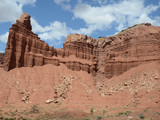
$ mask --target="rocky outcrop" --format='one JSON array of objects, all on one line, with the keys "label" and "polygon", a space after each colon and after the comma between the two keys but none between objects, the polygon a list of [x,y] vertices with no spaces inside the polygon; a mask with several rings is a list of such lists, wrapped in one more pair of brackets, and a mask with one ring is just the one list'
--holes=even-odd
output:
[{"label": "rocky outcrop", "polygon": [[[29,14],[23,13],[21,16],[20,20],[17,20],[15,24],[13,24],[9,31],[8,42],[7,42],[4,60],[4,69],[7,70],[7,71],[16,67],[28,66],[33,67],[31,66],[42,65],[48,62],[44,57],[51,57],[53,56],[55,51],[53,47],[49,47],[48,44],[41,40],[40,39],[38,36],[31,31],[30,18]],[[56,63],[57,61],[56,59],[54,62],[52,63]]]},{"label": "rocky outcrop", "polygon": [[[87,60],[85,61],[80,60],[82,59],[78,59],[76,58],[80,58],[78,48],[77,47],[73,54],[72,49],[62,49],[56,49],[55,50],[53,46],[50,46],[39,38],[36,34],[31,31],[32,28],[30,22],[30,17],[27,13],[23,13],[20,18],[20,20],[17,20],[15,24],[12,25],[9,32],[8,41],[6,47],[4,59],[4,69],[7,71],[17,67],[25,67],[42,66],[46,64],[53,64],[58,66],[62,63],[64,64],[70,69],[80,71],[78,70],[83,70],[88,72],[89,73],[95,74],[96,67],[95,62],[92,62],[88,61],[91,57],[92,59],[93,46],[89,44],[86,46],[87,52],[83,51],[84,55]],[[75,55],[76,59],[73,60],[71,59],[67,57],[71,55]],[[87,39],[86,38],[82,45],[85,45],[85,43]],[[67,40],[66,38],[66,43],[68,43]],[[65,58],[65,59],[62,58],[66,57]]]},{"label": "rocky outcrop", "polygon": [[99,64],[99,69],[104,68],[104,73],[107,78],[110,78],[114,76],[120,75],[131,68],[132,68],[141,64],[148,63],[152,61],[156,61],[159,62],[160,60],[160,28],[152,25],[148,23],[144,24],[142,24],[136,25],[125,30],[124,30],[116,35],[111,37],[103,38],[98,39],[98,44],[96,49],[99,53],[98,59],[99,61],[98,66]]},{"label": "rocky outcrop", "polygon": [[68,35],[64,44],[64,48],[63,48],[65,52],[63,53],[65,53],[64,56],[74,55],[79,58],[84,59],[92,60],[93,58],[93,49],[94,47],[93,42],[97,40],[90,37],[85,36],[87,35],[72,34],[74,35]]},{"label": "rocky outcrop", "polygon": [[19,23],[23,23],[21,24],[25,26],[25,28],[27,28],[28,30],[32,30],[32,28],[30,19],[30,15],[27,14],[27,13],[22,13],[22,14],[19,21],[21,22]]},{"label": "rocky outcrop", "polygon": [[3,61],[4,53],[0,53],[0,67],[4,66],[3,65]]},{"label": "rocky outcrop", "polygon": [[136,25],[127,29],[122,31],[116,35],[104,38],[94,39],[85,35],[81,35],[77,34],[68,35],[63,45],[63,49],[56,49],[52,46],[50,46],[39,38],[36,34],[31,31],[32,27],[30,23],[30,17],[27,13],[23,13],[20,18],[10,29],[4,59],[4,69],[7,71],[17,67],[25,67],[42,66],[46,64],[53,64],[57,66],[61,64],[65,64],[69,69],[73,70],[78,71],[82,70],[92,74],[94,76],[104,76],[109,78],[120,75],[132,68],[141,64],[146,63],[153,61],[160,61],[160,28],[152,25],[148,23]]},{"label": "rocky outcrop", "polygon": [[60,103],[65,99],[67,98],[67,93],[72,87],[72,81],[74,78],[74,76],[62,76],[63,80],[63,82],[59,85],[54,87],[56,97],[55,95],[55,99],[54,102],[56,103]]}]

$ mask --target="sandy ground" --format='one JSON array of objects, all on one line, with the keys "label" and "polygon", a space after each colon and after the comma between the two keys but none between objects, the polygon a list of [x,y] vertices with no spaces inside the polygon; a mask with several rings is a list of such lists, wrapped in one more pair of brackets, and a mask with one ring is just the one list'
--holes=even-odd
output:
[{"label": "sandy ground", "polygon": [[[134,119],[141,119],[140,117],[145,116],[145,119],[149,119],[160,120],[160,68],[159,63],[153,62],[149,64],[143,64],[137,67],[131,69],[126,72],[120,76],[114,77],[110,79],[96,80],[89,74],[83,71],[73,71],[69,69],[64,65],[56,66],[49,64],[41,67],[37,66],[30,68],[27,67],[17,68],[7,72],[0,68],[0,110],[0,116],[4,117],[6,116],[19,118],[21,117],[30,118],[34,119],[39,117],[39,119],[51,119],[56,118],[61,120],[71,119],[75,120],[82,119],[87,120],[110,119]],[[46,104],[47,99],[51,101],[51,104]]]}]

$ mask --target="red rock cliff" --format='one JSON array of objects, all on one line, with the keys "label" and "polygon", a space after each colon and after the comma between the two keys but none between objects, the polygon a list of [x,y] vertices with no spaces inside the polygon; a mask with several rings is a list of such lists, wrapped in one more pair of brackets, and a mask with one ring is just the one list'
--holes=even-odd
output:
[{"label": "red rock cliff", "polygon": [[[30,17],[27,13],[23,13],[21,16],[20,20],[17,20],[15,24],[13,24],[11,28],[10,28],[7,45],[6,47],[4,59],[4,69],[7,70],[14,69],[12,68],[26,66],[42,65],[45,63],[44,59],[42,56],[48,57],[52,57],[54,52],[54,48],[53,47],[49,47],[48,44],[43,41],[41,41],[39,37],[31,31]],[[36,53],[36,57],[35,55]],[[41,55],[38,55],[39,54]]]},{"label": "red rock cliff", "polygon": [[110,78],[114,76],[120,75],[131,68],[140,65],[138,64],[148,63],[152,61],[156,61],[159,62],[160,60],[160,28],[152,25],[148,23],[144,24],[142,24],[136,25],[125,30],[117,34],[117,35],[105,38],[101,38],[97,40],[99,44],[98,45],[96,49],[96,50],[99,54],[98,59],[99,61],[98,66],[99,64],[99,69],[101,69],[107,78]]},{"label": "red rock cliff", "polygon": [[[93,48],[92,44],[88,44],[85,48],[89,51],[86,52],[84,48],[85,55],[87,60],[82,60],[77,58],[77,57],[82,58],[84,57],[79,57],[81,53],[77,50],[80,48],[67,48],[64,44],[65,49],[54,49],[53,46],[50,46],[39,38],[38,36],[31,31],[32,28],[30,22],[30,17],[27,13],[23,13],[20,18],[20,20],[17,20],[15,24],[12,25],[9,32],[8,41],[6,47],[4,59],[4,69],[7,71],[12,69],[16,67],[25,67],[30,66],[28,67],[37,66],[41,66],[45,64],[49,64],[60,65],[60,63],[62,63],[66,65],[69,69],[76,70],[83,70],[88,72],[89,73],[95,74],[96,66],[94,62],[88,61],[92,56]],[[69,57],[70,55],[74,55],[76,56],[74,59]],[[81,46],[85,45],[85,41],[88,39],[85,39]],[[69,44],[67,38],[66,40],[66,44]]]},{"label": "red rock cliff", "polygon": [[104,38],[94,39],[85,35],[73,34],[67,36],[63,49],[54,49],[54,47],[49,45],[43,41],[35,34],[31,31],[32,29],[30,22],[30,17],[27,13],[23,13],[20,18],[10,29],[4,59],[4,69],[7,71],[12,69],[16,67],[23,67],[41,66],[47,64],[52,64],[57,65],[64,64],[70,69],[78,71],[82,70],[92,74],[92,75],[103,76],[109,78],[120,75],[131,68],[139,65],[140,64],[147,63],[151,61],[160,61],[160,28],[147,23],[143,24],[136,25],[125,30],[124,30],[116,35]]}]

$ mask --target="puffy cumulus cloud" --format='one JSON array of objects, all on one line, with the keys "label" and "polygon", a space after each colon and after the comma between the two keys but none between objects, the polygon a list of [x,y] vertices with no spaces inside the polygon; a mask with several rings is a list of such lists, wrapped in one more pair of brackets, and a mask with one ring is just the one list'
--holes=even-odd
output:
[{"label": "puffy cumulus cloud", "polygon": [[65,23],[61,23],[61,22],[56,21],[52,23],[51,22],[50,26],[44,27],[46,28],[43,28],[47,30],[43,33],[39,34],[39,37],[45,40],[56,40],[54,39],[59,40],[63,39],[62,38],[67,36],[68,32],[67,28]]},{"label": "puffy cumulus cloud", "polygon": [[58,43],[59,43],[62,38],[67,36],[70,32],[71,31],[68,27],[67,29],[66,23],[62,22],[64,23],[58,22],[60,21],[55,21],[51,23],[47,26],[43,27],[40,25],[39,24],[34,18],[31,18],[31,22],[33,30],[31,31],[38,33],[39,37],[43,40],[48,41],[52,41],[59,40]]},{"label": "puffy cumulus cloud", "polygon": [[22,9],[24,5],[29,5],[27,4],[31,5],[35,5],[33,4],[37,1],[35,0],[0,0],[0,22],[2,22],[15,21],[20,15],[23,11]]},{"label": "puffy cumulus cloud", "polygon": [[[60,45],[62,42],[62,38],[66,39],[64,38],[73,31],[71,30],[73,29],[71,29],[67,27],[65,22],[62,22],[62,23],[58,21],[55,21],[44,27],[43,27],[37,22],[35,18],[31,18],[32,30],[33,32],[37,33],[40,38],[45,41],[50,42],[54,42],[55,45]],[[6,34],[0,35],[0,42],[5,43],[7,43],[9,32],[4,33]]]},{"label": "puffy cumulus cloud", "polygon": [[85,34],[89,35],[90,34],[95,30],[97,29],[96,26],[92,26],[88,28],[81,28],[76,30],[68,27],[67,26],[65,22],[61,22],[57,21],[52,22],[48,25],[43,27],[39,24],[35,18],[31,18],[32,30],[33,32],[37,33],[39,37],[40,37],[42,41],[43,40],[47,42],[54,42],[54,44],[58,45],[62,43],[62,39],[65,39],[66,38],[68,34],[78,33],[81,34]]},{"label": "puffy cumulus cloud", "polygon": [[0,36],[0,41],[4,43],[7,43],[9,32],[4,33],[6,34]]},{"label": "puffy cumulus cloud", "polygon": [[36,19],[31,17],[31,19],[32,31],[36,33],[43,32],[45,31],[43,27],[36,21]]},{"label": "puffy cumulus cloud", "polygon": [[97,27],[95,25],[91,25],[91,26],[83,28],[77,29],[79,30],[70,29],[70,33],[76,33],[80,34],[91,35],[96,29],[97,31]]},{"label": "puffy cumulus cloud", "polygon": [[70,12],[71,8],[71,5],[68,3],[72,0],[54,0],[55,3],[61,5],[62,8],[66,10],[69,10]]},{"label": "puffy cumulus cloud", "polygon": [[[145,6],[145,1],[143,0],[121,0],[118,2],[113,2],[112,4],[108,4],[99,6],[94,6],[87,3],[84,3],[80,2],[80,3],[76,5],[73,11],[74,16],[76,19],[80,19],[84,20],[86,24],[86,28],[80,29],[81,32],[91,33],[96,30],[102,30],[112,28],[111,26],[114,25],[116,30],[119,31],[123,29],[132,25],[140,23],[149,22],[155,25],[159,24],[158,18],[156,17],[151,17],[151,14],[160,8],[160,1],[158,5],[151,5]],[[103,2],[103,0],[98,1],[101,2]]]}]

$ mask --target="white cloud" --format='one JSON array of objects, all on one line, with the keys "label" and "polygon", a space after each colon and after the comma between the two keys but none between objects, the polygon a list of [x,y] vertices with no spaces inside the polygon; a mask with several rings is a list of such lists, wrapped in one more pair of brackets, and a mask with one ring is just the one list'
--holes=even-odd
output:
[{"label": "white cloud", "polygon": [[108,2],[112,2],[114,0],[92,0],[94,4],[104,5],[108,3]]},{"label": "white cloud", "polygon": [[64,22],[55,21],[46,26],[42,27],[36,20],[35,18],[31,18],[32,30],[34,32],[38,34],[38,35],[41,39],[42,40],[49,42],[52,42],[50,41],[55,42],[53,43],[57,45],[62,44],[62,38],[66,39],[64,38],[66,38],[68,34],[78,33],[79,34],[88,34],[88,35],[92,33],[96,28],[95,26],[91,26],[88,28],[81,28],[77,30],[75,30],[66,26],[66,23]]},{"label": "white cloud", "polygon": [[18,17],[19,19],[20,14],[24,11],[22,9],[23,7],[23,6],[28,4],[31,5],[35,5],[33,4],[37,1],[35,0],[0,0],[0,22],[2,22],[15,21]]},{"label": "white cloud", "polygon": [[61,22],[56,21],[52,23],[51,22],[50,26],[45,26],[47,27],[43,28],[47,30],[43,33],[40,33],[39,36],[41,38],[44,40],[53,40],[54,42],[55,38],[57,40],[61,40],[62,38],[67,36],[68,32],[67,28],[65,23],[61,23]]},{"label": "white cloud", "polygon": [[78,33],[79,34],[85,34],[89,35],[94,32],[93,31],[97,29],[96,25],[95,27],[94,25],[89,27],[77,29],[77,30],[67,27],[65,22],[63,22],[55,21],[46,26],[42,27],[36,20],[35,18],[31,18],[32,30],[34,32],[38,34],[38,35],[41,39],[42,40],[49,42],[50,41],[54,42],[56,41],[55,45],[56,44],[57,45],[62,43],[62,38],[66,38],[68,34]]},{"label": "white cloud", "polygon": [[54,0],[55,3],[59,5],[61,5],[61,7],[65,10],[69,10],[70,12],[71,8],[71,5],[68,3],[72,0]]},{"label": "white cloud", "polygon": [[70,2],[70,0],[55,0],[53,1],[57,4],[60,4],[66,2]]},{"label": "white cloud", "polygon": [[79,30],[70,29],[70,33],[76,33],[81,34],[90,35],[94,32],[93,31],[97,30],[97,27],[93,25],[91,25],[91,26],[83,28],[77,29]]},{"label": "white cloud", "polygon": [[4,43],[7,43],[9,32],[4,33],[6,34],[0,36],[0,41]]},{"label": "white cloud", "polygon": [[[119,0],[119,2],[112,2],[112,4],[110,4],[109,0],[92,0],[91,3],[95,2],[99,4],[90,4],[85,2],[85,0],[78,0],[76,5],[75,5],[73,11],[71,8],[71,0],[54,0],[55,3],[62,6],[62,8],[63,8],[72,12],[74,16],[74,19],[80,19],[84,21],[85,23],[85,27],[80,28],[76,30],[68,27],[67,26],[65,22],[54,21],[49,24],[48,25],[43,27],[37,22],[35,18],[31,18],[32,27],[32,31],[38,34],[41,39],[47,41],[54,41],[54,43],[56,39],[56,44],[60,44],[63,38],[65,39],[65,38],[68,34],[75,33],[90,35],[97,30],[108,30],[114,26],[117,31],[120,31],[125,28],[138,23],[149,22],[155,25],[160,25],[160,17],[156,16],[154,17],[150,15],[155,11],[160,8],[160,3],[157,5],[151,5],[145,6],[145,1],[143,0]],[[23,6],[28,4],[29,5],[33,5],[37,1],[35,0],[0,0],[0,22],[13,21],[15,21],[20,15],[23,11]],[[0,41],[6,43],[8,35],[8,31],[6,34],[0,36]]]},{"label": "white cloud", "polygon": [[[70,11],[74,14],[73,20],[79,19],[83,20],[86,24],[86,26],[77,30],[70,29],[72,33],[77,32],[75,33],[91,35],[94,31],[98,30],[102,31],[104,30],[108,30],[114,26],[116,30],[116,31],[120,31],[135,24],[148,22],[154,25],[159,25],[160,21],[157,16],[153,18],[151,15],[155,11],[160,8],[160,1],[158,5],[153,5],[151,4],[146,6],[145,4],[145,0],[117,0],[115,3],[115,0],[92,0],[88,1],[82,0],[78,0],[76,5],[75,5],[73,11],[71,8],[70,4],[71,0],[54,0],[55,3],[60,5],[63,6],[61,7]],[[64,7],[68,5],[70,6],[66,7]]]},{"label": "white cloud", "polygon": [[32,31],[38,33],[39,36],[42,40],[49,41],[61,40],[62,38],[67,36],[68,35],[70,30],[69,29],[68,27],[67,29],[66,23],[62,22],[64,23],[58,22],[60,21],[55,21],[51,23],[47,26],[43,27],[40,25],[38,23],[34,18],[31,19],[32,29],[33,27]]},{"label": "white cloud", "polygon": [[[83,3],[81,2],[75,6],[74,10],[73,11],[74,17],[77,19],[82,19],[86,24],[86,28],[84,29],[80,29],[80,30],[90,34],[96,30],[102,30],[111,28],[112,24],[116,25],[115,29],[119,31],[123,29],[132,25],[140,23],[149,22],[152,24],[156,25],[159,24],[157,17],[151,18],[150,15],[151,14],[155,11],[160,8],[160,3],[157,5],[151,5],[145,6],[145,1],[143,0],[119,0],[121,1],[112,4],[108,4],[99,6],[91,5],[87,3]],[[103,0],[98,1],[101,2],[103,2]]]},{"label": "white cloud", "polygon": [[32,31],[36,33],[40,32],[44,32],[45,31],[43,27],[40,25],[39,24],[35,19],[31,17],[31,19]]},{"label": "white cloud", "polygon": [[12,0],[18,3],[19,4],[28,5],[26,4],[33,5],[36,3],[36,0]]}]

